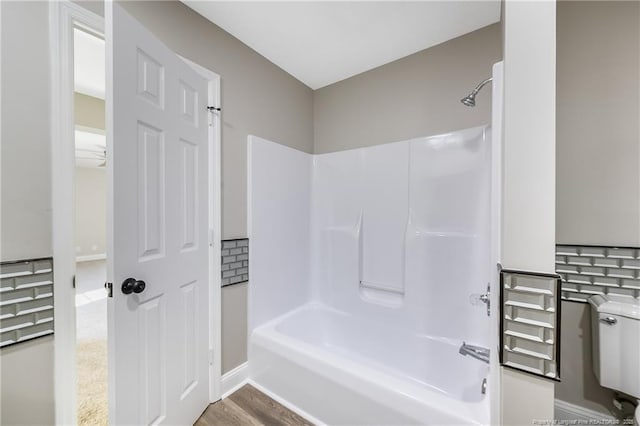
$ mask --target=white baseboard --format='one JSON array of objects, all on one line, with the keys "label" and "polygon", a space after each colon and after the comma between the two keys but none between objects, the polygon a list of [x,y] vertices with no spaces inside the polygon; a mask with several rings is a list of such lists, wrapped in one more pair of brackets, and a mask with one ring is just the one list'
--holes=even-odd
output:
[{"label": "white baseboard", "polygon": [[574,420],[585,421],[589,424],[588,422],[595,419],[600,420],[613,421],[617,419],[614,416],[596,411],[560,400],[556,399],[554,405],[554,416],[556,420]]},{"label": "white baseboard", "polygon": [[100,253],[102,254],[97,254],[78,256],[76,258],[76,262],[84,262],[89,261],[102,260],[106,259],[106,254],[104,253]]},{"label": "white baseboard", "polygon": [[248,383],[255,388],[283,406],[302,417],[313,424],[317,426],[326,426],[326,424],[308,413],[297,406],[284,399],[250,379],[249,378]]},{"label": "white baseboard", "polygon": [[224,399],[243,386],[248,382],[248,363],[246,362],[225,373],[221,379],[221,399]]}]

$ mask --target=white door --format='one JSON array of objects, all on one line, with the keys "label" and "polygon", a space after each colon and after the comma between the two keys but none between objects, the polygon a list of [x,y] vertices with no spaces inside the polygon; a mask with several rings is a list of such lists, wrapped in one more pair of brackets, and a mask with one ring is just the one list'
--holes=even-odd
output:
[{"label": "white door", "polygon": [[107,126],[111,137],[109,174],[111,203],[109,255],[109,276],[114,288],[108,311],[110,423],[118,425],[169,424],[182,425],[193,424],[209,403],[208,274],[208,169],[207,88],[205,80],[114,2],[107,2],[106,30],[108,74]]}]

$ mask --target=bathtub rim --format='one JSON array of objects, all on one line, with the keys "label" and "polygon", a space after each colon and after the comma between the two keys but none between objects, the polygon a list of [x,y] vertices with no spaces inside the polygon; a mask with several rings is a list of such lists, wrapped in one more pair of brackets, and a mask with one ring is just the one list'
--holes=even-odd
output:
[{"label": "bathtub rim", "polygon": [[[292,410],[308,418],[309,414],[303,409],[270,391],[268,387],[259,383],[252,374],[252,359],[253,345],[257,345],[303,368],[309,368],[311,364],[323,364],[327,369],[329,378],[337,383],[382,405],[419,421],[424,418],[419,411],[429,410],[443,416],[454,418],[461,424],[490,424],[491,416],[491,387],[500,385],[489,383],[489,389],[481,401],[473,402],[462,401],[431,386],[419,383],[407,378],[384,371],[376,371],[372,366],[362,365],[351,359],[286,334],[277,329],[278,324],[303,311],[314,309],[325,310],[344,315],[344,312],[317,302],[310,302],[271,320],[255,329],[249,336],[249,382],[267,391],[270,396],[275,395],[278,402],[285,401]],[[388,393],[394,398],[406,401],[408,410],[399,410],[389,403],[389,399],[373,396],[361,391],[361,387],[356,387],[343,376],[351,376],[354,381],[364,383],[370,388],[377,388],[378,394]],[[341,371],[342,375],[331,374],[333,371]],[[490,382],[491,374],[490,369],[486,379]],[[324,424],[321,420],[319,424]]]}]

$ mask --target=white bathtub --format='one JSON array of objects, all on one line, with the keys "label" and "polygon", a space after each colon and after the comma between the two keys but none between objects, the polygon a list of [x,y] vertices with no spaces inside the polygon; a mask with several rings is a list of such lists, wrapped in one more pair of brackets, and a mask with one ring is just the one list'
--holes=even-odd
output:
[{"label": "white bathtub", "polygon": [[358,318],[317,304],[308,304],[255,329],[250,337],[249,358],[250,379],[254,384],[304,413],[314,420],[329,425],[402,425],[487,424],[489,420],[489,402],[481,392],[483,378],[488,378],[488,366],[480,361],[458,354],[458,348],[462,342],[416,334]]}]

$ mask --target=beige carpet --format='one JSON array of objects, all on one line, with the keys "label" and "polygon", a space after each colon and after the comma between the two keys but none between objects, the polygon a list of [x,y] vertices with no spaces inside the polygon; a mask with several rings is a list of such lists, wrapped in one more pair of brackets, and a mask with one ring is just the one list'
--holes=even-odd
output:
[{"label": "beige carpet", "polygon": [[77,347],[78,379],[78,425],[108,425],[108,402],[107,385],[108,381],[107,370],[107,353],[106,340],[79,340]]}]

